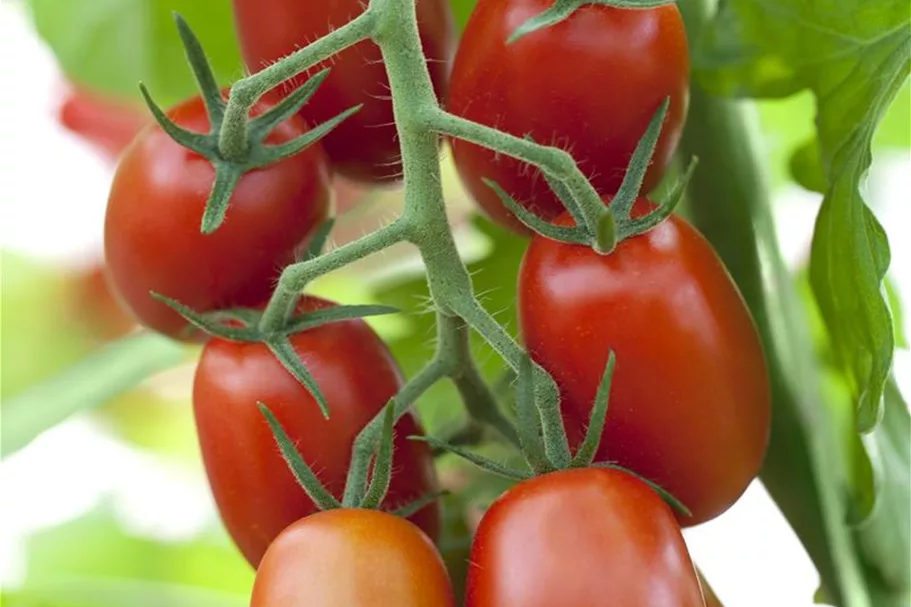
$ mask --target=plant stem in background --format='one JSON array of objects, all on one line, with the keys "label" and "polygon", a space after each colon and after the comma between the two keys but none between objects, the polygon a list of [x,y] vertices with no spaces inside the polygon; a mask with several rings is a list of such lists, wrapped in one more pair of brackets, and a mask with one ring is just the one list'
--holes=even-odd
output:
[{"label": "plant stem in background", "polygon": [[[834,428],[820,399],[818,370],[813,366],[815,356],[792,279],[780,256],[771,209],[771,200],[753,130],[750,102],[738,102],[709,95],[694,81],[691,87],[691,106],[679,153],[684,157],[699,156],[701,165],[689,185],[690,212],[695,225],[708,238],[732,274],[750,308],[765,345],[771,381],[773,408],[771,438],[761,479],[799,537],[819,571],[824,589],[837,604],[844,607],[872,607],[845,522],[846,516],[831,463],[836,452]],[[692,42],[696,42],[715,2],[711,0],[686,0],[680,3]],[[767,297],[763,272],[771,276],[774,295]],[[778,342],[777,337],[787,337],[787,343]],[[782,323],[777,331],[771,320]]]}]

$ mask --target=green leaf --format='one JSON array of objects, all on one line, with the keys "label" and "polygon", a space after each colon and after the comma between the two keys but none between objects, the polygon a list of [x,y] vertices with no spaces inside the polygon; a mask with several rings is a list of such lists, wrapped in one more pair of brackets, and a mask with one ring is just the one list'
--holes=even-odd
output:
[{"label": "green leaf", "polygon": [[63,421],[72,414],[98,407],[155,373],[176,365],[183,359],[184,351],[182,346],[157,334],[142,332],[125,338],[101,349],[55,376],[26,390],[12,398],[4,399],[2,405],[3,439],[0,451],[4,457],[20,449],[46,430]]},{"label": "green leaf", "polygon": [[911,21],[906,1],[828,0],[732,0],[724,4],[697,57],[703,83],[715,92],[752,97],[780,97],[809,88],[817,98],[817,133],[819,149],[826,180],[825,197],[817,222],[811,256],[811,282],[838,357],[849,377],[857,412],[857,427],[862,432],[870,431],[881,417],[883,388],[891,366],[894,343],[890,314],[883,296],[882,283],[891,258],[886,233],[861,198],[860,185],[872,161],[871,146],[876,128],[911,71]]},{"label": "green leaf", "polygon": [[792,178],[800,185],[807,190],[824,194],[828,186],[821,162],[818,140],[814,137],[796,148],[791,155],[789,164]]},{"label": "green leaf", "polygon": [[[26,544],[26,576],[16,595],[29,607],[143,607],[147,606],[228,607],[247,605],[254,572],[221,529],[215,534],[207,533],[193,539],[167,542],[143,537],[120,527],[114,507],[106,505],[79,519],[39,531],[29,537]],[[78,558],[73,557],[78,548]]]},{"label": "green leaf", "polygon": [[887,276],[885,284],[885,289],[890,310],[892,314],[896,344],[897,347],[906,349],[910,346],[908,341],[909,337],[906,331],[905,318],[902,308],[902,304],[899,293],[895,286],[894,282]]},{"label": "green leaf", "polygon": [[220,84],[225,84],[244,75],[234,33],[231,5],[229,1],[169,0],[28,0],[38,33],[48,43],[66,75],[75,82],[94,90],[137,100],[137,83],[142,80],[166,107],[197,92],[193,74],[187,62],[173,15],[175,10],[184,17],[200,39]]},{"label": "green leaf", "polygon": [[2,285],[0,292],[0,314],[2,318],[2,373],[0,383],[0,402],[5,402],[27,388],[60,372],[83,357],[90,348],[85,339],[84,327],[73,321],[73,313],[67,313],[66,304],[74,299],[67,278],[60,268],[40,263],[9,251],[1,251],[0,256],[0,270]]},{"label": "green leaf", "polygon": [[99,577],[60,576],[43,582],[40,587],[36,586],[17,592],[10,607],[105,607],[121,607],[126,604],[132,607],[159,607],[163,605],[191,605],[195,607],[246,607],[248,601],[242,594],[220,593],[188,586],[131,579],[127,580]]},{"label": "green leaf", "polygon": [[903,398],[894,379],[890,379],[886,386],[883,421],[871,435],[863,437],[877,480],[877,503],[870,517],[855,528],[855,539],[862,559],[867,568],[874,573],[881,594],[901,596],[911,591],[911,519],[908,515],[911,510],[911,421],[907,404]]},{"label": "green leaf", "polygon": [[478,0],[450,0],[450,4],[452,8],[457,22],[460,29],[463,29],[467,22]]}]

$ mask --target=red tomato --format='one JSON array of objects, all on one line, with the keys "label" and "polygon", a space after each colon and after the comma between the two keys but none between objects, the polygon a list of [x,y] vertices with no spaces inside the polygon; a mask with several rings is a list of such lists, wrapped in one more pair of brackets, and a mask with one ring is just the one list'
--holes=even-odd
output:
[{"label": "red tomato", "polygon": [[472,546],[465,607],[556,607],[560,606],[649,607],[704,607],[699,582],[681,533],[670,509],[649,486],[627,473],[611,469],[571,469],[544,475],[518,484],[495,501],[481,521]]},{"label": "red tomato", "polygon": [[132,318],[115,296],[106,277],[106,270],[103,264],[97,263],[85,269],[75,272],[68,277],[69,295],[69,306],[75,320],[83,326],[93,338],[103,341],[110,341],[125,335],[134,329],[135,324]]},{"label": "red tomato", "polygon": [[[302,108],[301,115],[312,124],[321,123],[358,104],[365,104],[357,114],[349,118],[323,140],[325,148],[337,172],[350,179],[369,182],[383,182],[399,179],[402,170],[388,82],[380,51],[376,45],[367,40],[306,72],[311,75],[326,67],[332,67],[331,74],[311,100]],[[232,0],[244,59],[249,70],[255,72],[345,24],[364,10],[363,0]],[[437,96],[444,99],[455,40],[454,22],[447,0],[417,0],[417,11],[422,43]],[[282,89],[290,92],[307,78],[298,76]]]},{"label": "red tomato", "polygon": [[[448,111],[518,136],[530,135],[540,144],[554,144],[570,151],[600,194],[613,194],[618,189],[634,149],[663,100],[670,96],[671,104],[643,191],[647,192],[660,182],[680,138],[688,102],[689,60],[686,33],[676,5],[634,10],[598,5],[584,6],[564,22],[529,34],[509,45],[505,42],[520,25],[551,6],[554,0],[479,0],[465,29],[453,67],[448,106]],[[452,141],[453,156],[462,181],[485,212],[496,222],[523,233],[527,230],[480,179],[491,178],[519,202],[549,221],[565,210],[535,168],[465,141]]]},{"label": "red tomato", "polygon": [[[256,567],[269,544],[287,525],[318,510],[294,478],[280,454],[267,423],[256,406],[258,401],[265,403],[277,417],[305,460],[310,464],[324,485],[340,498],[343,491],[354,438],[402,386],[400,373],[386,346],[361,319],[331,323],[294,335],[290,341],[322,389],[330,409],[330,419],[324,419],[314,399],[262,343],[237,343],[213,338],[205,347],[196,372],[193,399],[200,444],[210,484],[225,525],[248,561]],[[384,505],[391,507],[401,506],[438,490],[432,458],[428,445],[406,439],[423,431],[410,413],[397,422],[391,488]],[[432,503],[410,519],[435,540],[439,532],[439,507]],[[302,310],[322,309],[334,304],[315,298],[305,298]]]},{"label": "red tomato", "polygon": [[76,88],[68,92],[59,110],[58,119],[63,126],[88,140],[110,158],[116,158],[138,133],[141,129],[151,122],[151,117],[143,108],[119,101],[80,88]]},{"label": "red tomato", "polygon": [[455,603],[450,581],[440,555],[429,538],[411,523],[384,512],[359,509],[338,509],[318,513],[298,521],[284,531],[270,547],[259,568],[254,585],[251,607],[454,607]]},{"label": "red tomato", "polygon": [[[761,468],[769,434],[770,390],[763,350],[751,317],[737,289],[713,249],[697,231],[682,219],[674,216],[645,235],[623,241],[612,254],[604,257],[587,248],[535,237],[523,259],[519,280],[519,309],[522,333],[532,357],[553,375],[562,391],[564,416],[569,433],[577,442],[587,424],[592,405],[611,348],[616,352],[617,361],[607,421],[597,461],[614,461],[656,482],[680,499],[693,513],[680,521],[690,526],[720,515],[738,499]],[[634,211],[641,214],[651,204],[642,199]],[[559,221],[565,225],[572,221],[563,216]]]},{"label": "red tomato", "polygon": [[[105,224],[105,254],[115,288],[141,324],[175,338],[191,339],[186,322],[175,312],[149,295],[153,290],[199,311],[262,304],[269,296],[281,269],[294,260],[295,251],[326,218],[331,198],[329,173],[322,150],[315,145],[288,159],[244,175],[236,187],[223,225],[212,236],[200,233],[203,210],[213,184],[214,169],[210,161],[174,142],[157,124],[143,131],[121,157],[110,193]],[[179,125],[192,131],[208,132],[209,121],[199,96],[172,108],[167,115]],[[278,126],[268,138],[270,144],[282,144],[306,132],[306,125],[296,117]],[[270,106],[259,103],[252,113],[259,114]]]}]

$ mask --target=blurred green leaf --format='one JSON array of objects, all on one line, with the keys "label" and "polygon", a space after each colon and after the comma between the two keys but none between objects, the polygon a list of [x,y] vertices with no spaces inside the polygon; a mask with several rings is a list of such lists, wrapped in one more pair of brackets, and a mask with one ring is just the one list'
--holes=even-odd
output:
[{"label": "blurred green leaf", "polygon": [[883,420],[873,433],[863,438],[876,473],[877,485],[877,499],[876,506],[871,515],[855,529],[855,536],[862,558],[879,584],[879,592],[884,596],[906,596],[911,588],[911,523],[911,420],[908,407],[894,379],[890,378],[886,385]]},{"label": "blurred green leaf", "polygon": [[40,587],[33,587],[17,593],[8,607],[108,607],[216,607],[248,607],[247,596],[218,593],[193,587],[131,580],[110,579],[102,577],[88,578],[62,576],[58,578],[44,581]]},{"label": "blurred green leaf", "polygon": [[183,15],[200,38],[220,82],[225,84],[244,75],[233,27],[233,17],[230,0],[65,0],[28,0],[37,30],[53,51],[65,74],[76,83],[96,91],[138,100],[138,82],[143,81],[159,103],[166,107],[196,93],[196,85],[184,55],[172,14],[175,10]]},{"label": "blurred green leaf", "polygon": [[453,11],[460,28],[463,28],[467,22],[478,0],[450,0]]},{"label": "blurred green leaf", "polygon": [[795,149],[790,157],[790,166],[791,174],[796,182],[807,190],[824,194],[828,186],[824,170],[821,164],[819,145],[817,139],[813,137]]},{"label": "blurred green leaf", "polygon": [[[137,389],[126,392],[115,398],[98,411],[98,418],[105,427],[115,432],[117,436],[139,449],[151,452],[163,461],[190,463],[195,465],[199,463],[199,444],[190,396],[192,391],[191,381],[187,377],[186,385],[181,377],[180,383],[172,387],[168,386],[163,394],[159,391],[141,386]],[[178,374],[190,374],[189,370],[179,369]],[[185,387],[179,397],[176,392]]]},{"label": "blurred green leaf", "polygon": [[184,349],[178,344],[156,334],[141,332],[106,346],[57,375],[2,402],[3,436],[0,452],[5,456],[23,447],[40,434],[77,412],[99,407],[154,373],[179,363],[184,355]]},{"label": "blurred green leaf", "polygon": [[193,540],[173,542],[138,537],[128,533],[118,525],[111,508],[105,507],[63,525],[44,530],[30,537],[27,543],[27,576],[17,595],[30,606],[53,607],[239,607],[247,604],[254,572],[221,532],[215,536],[207,534]]},{"label": "blurred green leaf", "polygon": [[713,91],[730,95],[761,97],[781,97],[810,88],[817,98],[817,134],[827,184],[826,195],[817,223],[812,252],[811,281],[837,354],[850,378],[857,411],[858,430],[871,431],[880,416],[883,389],[891,364],[894,342],[890,315],[882,294],[882,282],[891,259],[886,233],[860,197],[859,185],[871,162],[871,144],[876,128],[911,71],[911,21],[905,0],[891,0],[873,3],[865,0],[734,0],[724,3],[697,59],[703,83]]},{"label": "blurred green leaf", "polygon": [[58,269],[40,264],[3,250],[0,254],[2,270],[2,288],[0,292],[0,308],[2,312],[2,367],[0,371],[0,400],[5,400],[30,385],[56,372],[79,359],[88,349],[83,337],[67,316],[61,303],[66,299],[65,277]]},{"label": "blurred green leaf", "polygon": [[899,293],[893,281],[887,276],[885,283],[885,289],[888,303],[893,319],[896,346],[900,348],[909,348],[908,335],[906,331],[905,318],[903,311]]},{"label": "blurred green leaf", "polygon": [[[757,102],[761,122],[766,163],[773,187],[794,181],[793,162],[799,147],[805,154],[811,142],[816,140],[814,121],[816,103],[811,91],[803,91],[789,97],[778,99],[762,99]],[[907,82],[883,118],[874,138],[874,149],[911,148],[911,82]],[[817,142],[817,157],[813,162],[815,171],[822,171]]]},{"label": "blurred green leaf", "polygon": [[901,90],[896,97],[889,110],[884,117],[873,139],[874,148],[906,148],[911,147],[911,82],[906,81]]}]

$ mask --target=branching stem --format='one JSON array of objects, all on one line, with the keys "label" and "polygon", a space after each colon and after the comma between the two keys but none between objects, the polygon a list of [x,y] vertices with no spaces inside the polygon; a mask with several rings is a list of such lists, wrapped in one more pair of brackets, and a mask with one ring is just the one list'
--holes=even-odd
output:
[{"label": "branching stem", "polygon": [[[441,134],[461,138],[527,162],[541,169],[550,181],[567,193],[573,215],[582,219],[591,234],[604,233],[600,228],[609,215],[598,195],[567,151],[519,138],[447,113],[440,108],[422,50],[414,0],[371,0],[365,12],[340,28],[265,69],[233,85],[218,142],[222,156],[243,155],[248,139],[246,120],[251,106],[267,91],[350,46],[370,38],[380,47],[389,79],[404,174],[404,211],[394,222],[365,237],[317,257],[287,267],[260,323],[263,333],[278,331],[292,314],[301,291],[313,279],[402,241],[413,243],[424,261],[429,288],[437,310],[438,338],[434,358],[395,398],[395,419],[399,418],[425,391],[442,378],[453,380],[473,420],[492,426],[512,442],[518,441],[513,429],[496,405],[496,400],[474,362],[469,345],[469,329],[475,330],[517,371],[525,352],[502,326],[480,305],[473,291],[470,275],[459,255],[445,211],[439,153]],[[559,410],[558,388],[550,375],[536,365],[534,384],[548,457],[557,465],[568,465],[571,458]],[[348,485],[349,491],[362,491],[369,471],[369,461],[381,428],[380,415],[362,431],[355,443]],[[613,241],[594,244],[607,251],[613,247]]]},{"label": "branching stem", "polygon": [[264,69],[237,82],[232,86],[223,121],[219,139],[219,152],[224,158],[239,159],[244,157],[249,147],[248,126],[248,116],[250,108],[266,93],[285,81],[304,72],[316,64],[327,59],[349,47],[372,36],[376,21],[376,11],[369,7],[363,13],[345,25]]}]

